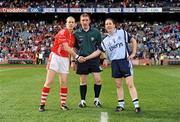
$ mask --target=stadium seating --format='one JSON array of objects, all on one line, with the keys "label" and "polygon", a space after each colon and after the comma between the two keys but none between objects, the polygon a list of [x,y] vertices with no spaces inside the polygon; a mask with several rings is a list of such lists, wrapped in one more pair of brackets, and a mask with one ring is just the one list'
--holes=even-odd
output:
[{"label": "stadium seating", "polygon": [[[26,8],[22,10],[26,10],[33,7],[37,9],[41,8],[89,8],[93,7],[98,8],[116,8],[135,7],[133,15],[130,10],[126,12],[129,14],[120,13],[114,14],[95,13],[92,19],[92,26],[97,28],[101,31],[103,39],[106,35],[104,27],[104,19],[108,17],[116,18],[117,24],[118,29],[122,28],[129,32],[130,34],[138,40],[138,49],[136,57],[138,59],[148,59],[156,61],[159,60],[159,54],[164,53],[166,59],[170,59],[180,57],[180,25],[178,19],[178,14],[152,14],[148,14],[145,9],[142,10],[146,13],[136,13],[138,11],[138,7],[142,8],[151,7],[163,7],[163,10],[169,7],[179,7],[180,3],[176,0],[171,1],[167,0],[163,1],[163,0],[154,1],[154,2],[147,0],[146,2],[134,0],[124,0],[120,1],[116,0],[90,0],[84,4],[84,2],[79,0],[63,0],[65,1],[57,0],[49,0],[45,1],[29,0],[24,1],[22,0],[1,0],[0,5],[0,13],[2,16],[0,23],[0,60],[5,58],[9,60],[9,63],[20,63],[16,59],[26,60],[23,63],[30,63],[34,62],[37,53],[42,53],[44,56],[44,63],[47,59],[51,48],[53,44],[54,35],[61,29],[64,27],[65,20],[64,18],[70,13],[57,14],[59,13],[51,13],[44,14],[44,12],[40,13],[30,13],[34,11],[27,11],[22,18],[21,11],[20,9],[18,14],[18,12],[6,13],[3,8]],[[169,62],[169,64],[174,64],[178,62]],[[166,18],[167,15],[171,15],[171,16]],[[79,14],[75,13],[76,14],[79,18]],[[99,15],[102,15],[100,20]],[[155,18],[154,21],[150,19]],[[150,8],[150,12],[153,12]],[[163,12],[160,8],[158,11],[160,10]]]}]

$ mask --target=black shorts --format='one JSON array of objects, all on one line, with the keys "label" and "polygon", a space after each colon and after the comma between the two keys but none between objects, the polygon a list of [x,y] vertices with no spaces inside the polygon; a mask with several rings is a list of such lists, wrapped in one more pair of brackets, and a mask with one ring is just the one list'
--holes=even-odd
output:
[{"label": "black shorts", "polygon": [[93,72],[101,72],[100,65],[100,58],[98,57],[96,58],[94,58],[83,63],[79,63],[78,61],[77,65],[77,69],[76,73],[82,75],[84,75],[82,74],[86,75]]}]

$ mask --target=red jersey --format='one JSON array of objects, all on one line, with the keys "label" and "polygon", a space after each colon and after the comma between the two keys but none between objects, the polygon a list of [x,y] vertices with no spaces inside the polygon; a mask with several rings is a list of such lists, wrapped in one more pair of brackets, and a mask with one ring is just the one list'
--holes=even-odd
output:
[{"label": "red jersey", "polygon": [[66,28],[65,28],[61,30],[55,35],[55,37],[54,44],[51,50],[53,52],[60,56],[65,57],[69,57],[69,53],[66,51],[65,50],[62,44],[62,43],[66,43],[67,42],[69,46],[69,47],[73,48],[74,47],[75,39],[73,34],[69,32],[70,31]]}]

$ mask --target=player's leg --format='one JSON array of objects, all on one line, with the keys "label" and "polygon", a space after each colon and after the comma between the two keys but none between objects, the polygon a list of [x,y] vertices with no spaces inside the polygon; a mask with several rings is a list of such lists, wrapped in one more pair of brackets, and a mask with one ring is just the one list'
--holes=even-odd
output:
[{"label": "player's leg", "polygon": [[86,107],[86,102],[85,102],[87,90],[87,75],[80,75],[80,90],[81,100],[79,104],[80,109],[81,108]]},{"label": "player's leg", "polygon": [[94,99],[94,103],[96,107],[102,107],[99,99],[101,88],[102,85],[100,84],[102,84],[101,79],[100,73],[98,72],[94,73],[93,72],[94,82],[95,80],[94,88],[95,98]]},{"label": "player's leg", "polygon": [[39,109],[40,113],[41,112],[45,111],[44,107],[45,107],[47,97],[49,93],[50,89],[50,85],[53,83],[56,72],[57,74],[58,68],[58,60],[59,56],[58,56],[52,52],[51,52],[49,56],[49,59],[46,67],[47,71],[46,80],[44,84],[44,87],[42,88],[41,101]]},{"label": "player's leg", "polygon": [[124,103],[125,105],[124,98],[123,83],[123,79],[125,70],[124,69],[124,64],[125,66],[124,60],[114,60],[114,62],[113,60],[111,64],[112,72],[112,77],[114,78],[116,85],[117,90],[117,94],[118,104],[115,110],[116,112],[120,112],[124,110]]},{"label": "player's leg", "polygon": [[138,97],[136,88],[133,81],[133,76],[129,76],[124,79],[126,79],[126,83],[128,87],[132,100],[135,108],[135,112],[140,112],[140,109]]},{"label": "player's leg", "polygon": [[57,71],[59,74],[59,78],[60,88],[59,92],[60,98],[60,105],[62,110],[69,110],[69,109],[66,104],[68,92],[68,83],[67,85],[68,80],[69,66],[69,58],[65,57],[63,57],[59,56],[58,59],[59,57],[58,64],[58,71]]},{"label": "player's leg", "polygon": [[68,83],[67,85],[68,79],[68,74],[66,73],[60,73],[59,75],[60,89],[59,93],[60,97],[60,101],[61,109],[64,110],[69,110],[69,108],[68,108],[66,103],[67,99],[68,91]]},{"label": "player's leg", "polygon": [[124,110],[124,106],[125,102],[124,101],[124,97],[123,84],[122,78],[115,78],[115,81],[117,90],[117,94],[118,104],[115,110],[116,112],[120,112]]},{"label": "player's leg", "polygon": [[50,87],[54,80],[54,79],[56,72],[52,70],[49,70],[47,71],[46,80],[44,84],[44,87],[42,88],[41,95],[41,100],[39,110],[39,112],[41,112],[45,111],[45,106],[47,98],[48,95],[50,91]]}]

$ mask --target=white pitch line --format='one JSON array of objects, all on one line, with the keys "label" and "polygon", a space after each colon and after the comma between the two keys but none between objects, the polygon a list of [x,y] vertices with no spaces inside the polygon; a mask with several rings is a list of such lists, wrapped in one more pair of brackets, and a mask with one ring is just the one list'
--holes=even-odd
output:
[{"label": "white pitch line", "polygon": [[15,70],[17,69],[0,69],[0,72],[10,71]]},{"label": "white pitch line", "polygon": [[101,121],[99,122],[108,122],[108,113],[106,112],[101,112]]}]

